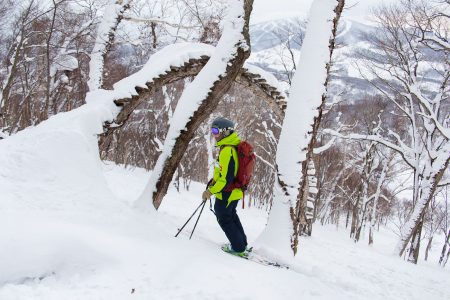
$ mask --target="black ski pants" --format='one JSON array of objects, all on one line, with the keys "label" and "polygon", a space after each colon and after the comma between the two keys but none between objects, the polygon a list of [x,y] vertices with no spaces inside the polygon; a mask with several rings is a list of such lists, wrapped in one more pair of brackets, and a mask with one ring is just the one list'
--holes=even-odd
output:
[{"label": "black ski pants", "polygon": [[247,245],[247,238],[243,228],[236,211],[236,208],[239,201],[233,201],[228,205],[228,200],[229,193],[224,192],[222,195],[224,196],[222,200],[216,198],[214,208],[218,222],[231,244],[234,251],[241,252],[245,250]]}]

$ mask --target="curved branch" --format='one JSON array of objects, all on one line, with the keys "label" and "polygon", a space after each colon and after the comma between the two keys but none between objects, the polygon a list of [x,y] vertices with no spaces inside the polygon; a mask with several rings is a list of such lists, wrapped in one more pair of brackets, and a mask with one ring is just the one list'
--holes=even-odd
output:
[{"label": "curved branch", "polygon": [[[196,76],[206,64],[209,59],[209,55],[203,55],[198,58],[192,58],[180,66],[171,66],[169,71],[163,70],[155,75],[146,82],[145,86],[141,85],[136,85],[134,94],[114,101],[117,106],[121,107],[121,110],[113,122],[105,122],[105,131],[104,135],[108,135],[114,130],[124,125],[127,121],[134,110],[144,101],[158,89],[163,86],[188,77]],[[286,102],[284,97],[284,93],[277,88],[269,84],[263,76],[251,72],[244,66],[236,77],[235,82],[250,89],[256,95],[264,99],[277,115],[283,116],[286,106]]]},{"label": "curved branch", "polygon": [[408,156],[412,156],[408,153],[409,149],[402,148],[402,147],[384,139],[382,137],[375,135],[370,135],[354,134],[344,135],[339,132],[329,129],[324,129],[323,132],[339,138],[351,140],[365,140],[375,142],[383,145],[393,150],[398,153],[411,168],[415,169],[414,163],[410,160]]}]

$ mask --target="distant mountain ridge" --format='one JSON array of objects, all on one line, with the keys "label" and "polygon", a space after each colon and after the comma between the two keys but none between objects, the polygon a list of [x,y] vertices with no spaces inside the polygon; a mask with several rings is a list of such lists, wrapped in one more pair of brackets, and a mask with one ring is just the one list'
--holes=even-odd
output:
[{"label": "distant mountain ridge", "polygon": [[[306,22],[299,18],[287,18],[259,23],[250,26],[250,34],[252,49],[252,54],[250,62],[272,73],[280,80],[287,81],[286,74],[286,68],[283,64],[289,65],[286,61],[292,61],[292,58],[288,56],[283,59],[277,59],[283,49],[288,42],[297,61],[301,50],[301,43],[298,43],[298,36],[304,36],[306,26]],[[363,37],[374,33],[376,28],[372,26],[347,19],[343,19],[340,23],[338,30],[337,43],[334,56],[334,61],[333,83],[329,90],[331,94],[341,94],[343,89],[353,97],[374,93],[373,87],[359,75],[352,62],[356,60],[356,54],[358,49],[367,48],[367,43]],[[294,40],[296,35],[297,41]]]}]

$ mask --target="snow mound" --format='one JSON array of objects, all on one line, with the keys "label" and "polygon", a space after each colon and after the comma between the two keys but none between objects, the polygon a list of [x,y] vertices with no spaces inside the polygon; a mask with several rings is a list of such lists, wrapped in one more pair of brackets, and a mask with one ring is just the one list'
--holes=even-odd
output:
[{"label": "snow mound", "polygon": [[100,101],[96,104],[89,104],[73,111],[55,116],[35,127],[31,127],[3,140],[0,140],[0,179],[0,188],[2,195],[0,202],[0,210],[31,209],[39,209],[70,210],[74,207],[88,209],[99,206],[103,207],[105,203],[119,203],[110,200],[114,198],[107,185],[102,171],[98,148],[97,134],[102,132],[102,121],[113,116],[114,108]]},{"label": "snow mound", "polygon": [[[103,240],[98,232],[92,232],[92,228],[82,227],[56,220],[47,214],[31,214],[12,214],[1,219],[0,226],[10,230],[0,231],[0,240],[4,242],[0,250],[0,270],[0,287],[4,284],[24,284],[28,282],[39,281],[52,276],[71,276],[75,274],[83,275],[94,269],[102,269],[113,261],[111,257],[98,250],[99,241]],[[97,244],[93,238],[95,235]]]}]

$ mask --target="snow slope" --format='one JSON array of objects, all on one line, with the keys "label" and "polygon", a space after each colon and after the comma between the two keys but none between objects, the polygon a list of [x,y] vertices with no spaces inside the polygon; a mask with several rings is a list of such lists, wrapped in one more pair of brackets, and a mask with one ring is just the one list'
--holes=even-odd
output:
[{"label": "snow slope", "polygon": [[[141,192],[150,174],[140,169],[127,169],[100,161],[92,146],[95,139],[90,140],[79,131],[47,125],[29,129],[0,142],[0,191],[0,293],[0,300],[26,299],[283,299],[448,299],[450,295],[450,278],[448,269],[441,269],[435,264],[439,249],[435,246],[431,262],[415,266],[404,262],[389,253],[394,237],[388,232],[384,231],[376,235],[374,248],[351,242],[344,231],[338,231],[333,227],[315,226],[313,237],[301,241],[300,253],[291,271],[267,267],[222,253],[218,246],[226,241],[211,212],[205,209],[193,239],[188,239],[191,226],[177,238],[172,237],[198,204],[203,185],[193,184],[190,191],[178,192],[171,188],[157,215],[143,214],[131,209],[131,204]],[[267,212],[251,208],[239,212],[250,241],[255,240],[265,225]]]}]

